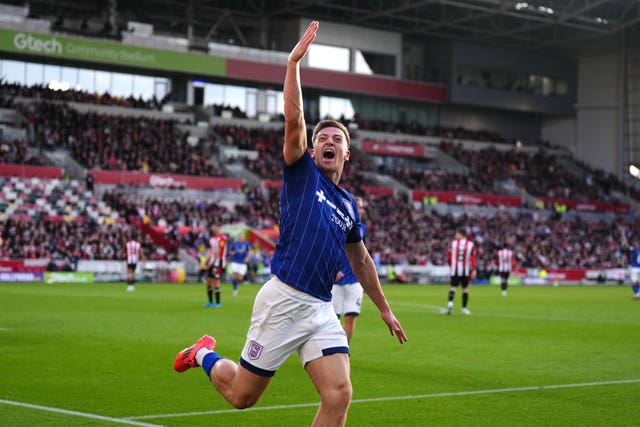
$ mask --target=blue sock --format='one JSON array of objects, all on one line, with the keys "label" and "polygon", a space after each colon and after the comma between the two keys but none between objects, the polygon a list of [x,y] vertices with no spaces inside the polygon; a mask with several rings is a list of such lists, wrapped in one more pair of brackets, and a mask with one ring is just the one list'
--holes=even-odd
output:
[{"label": "blue sock", "polygon": [[640,289],[640,285],[638,284],[633,284],[632,287],[634,294],[637,294]]},{"label": "blue sock", "polygon": [[233,290],[237,290],[238,286],[238,281],[234,279],[232,281]]},{"label": "blue sock", "polygon": [[223,358],[223,357],[214,352],[211,352],[206,355],[203,359],[202,363],[202,367],[205,372],[210,377],[210,373],[213,366],[217,361]]}]

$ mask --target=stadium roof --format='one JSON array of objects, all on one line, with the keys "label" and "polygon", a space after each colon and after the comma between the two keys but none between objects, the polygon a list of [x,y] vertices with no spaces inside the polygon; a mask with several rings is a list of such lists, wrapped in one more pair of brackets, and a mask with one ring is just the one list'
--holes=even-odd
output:
[{"label": "stadium roof", "polygon": [[88,2],[73,0],[38,0],[20,1],[4,0],[5,4],[29,6],[30,16],[41,18],[87,18],[115,22],[121,25],[130,20],[153,24],[155,33],[178,35],[204,41],[230,42],[240,45],[256,47],[258,43],[266,44],[264,37],[255,37],[258,30],[276,31],[278,21],[296,17],[312,18],[402,33],[407,40],[440,39],[481,42],[489,45],[529,50],[573,53],[590,49],[615,46],[623,36],[635,40],[640,39],[640,0],[534,0],[528,1],[506,0],[217,0],[96,0]]}]

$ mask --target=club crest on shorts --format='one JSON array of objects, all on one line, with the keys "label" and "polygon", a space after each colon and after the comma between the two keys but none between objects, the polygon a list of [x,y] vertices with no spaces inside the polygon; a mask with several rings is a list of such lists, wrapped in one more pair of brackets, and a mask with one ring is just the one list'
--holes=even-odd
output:
[{"label": "club crest on shorts", "polygon": [[263,348],[263,346],[252,340],[250,344],[248,352],[249,358],[251,360],[257,360],[261,355]]}]

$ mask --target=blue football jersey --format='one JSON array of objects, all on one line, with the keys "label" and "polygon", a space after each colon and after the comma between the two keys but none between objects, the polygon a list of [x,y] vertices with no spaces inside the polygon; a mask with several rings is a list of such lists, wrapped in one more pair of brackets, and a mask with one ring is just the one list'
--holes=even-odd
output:
[{"label": "blue football jersey", "polygon": [[[343,277],[335,284],[340,285],[352,284],[358,282],[358,280],[353,271],[350,262],[345,252],[340,268],[340,271],[343,273]],[[361,223],[360,230],[361,235],[361,239],[366,242],[365,236],[366,234],[366,228],[364,223]]]},{"label": "blue football jersey", "polygon": [[630,260],[629,258],[630,266],[636,268],[640,268],[640,248],[635,248],[634,246],[630,246],[629,251]]},{"label": "blue football jersey", "polygon": [[250,243],[245,240],[241,242],[235,241],[231,243],[230,250],[233,254],[230,262],[239,263],[244,263],[247,255],[250,249]]},{"label": "blue football jersey", "polygon": [[272,261],[271,270],[279,279],[301,291],[325,301],[331,301],[331,289],[344,256],[344,246],[346,242],[355,243],[361,240],[360,221],[356,201],[350,193],[336,185],[318,170],[309,154],[305,153],[294,165],[284,165],[283,178],[283,185],[280,198],[280,234]]}]

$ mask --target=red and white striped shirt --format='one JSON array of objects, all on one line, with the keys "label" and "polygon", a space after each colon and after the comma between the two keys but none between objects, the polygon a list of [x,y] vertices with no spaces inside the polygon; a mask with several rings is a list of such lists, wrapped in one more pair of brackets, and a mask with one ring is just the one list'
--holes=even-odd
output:
[{"label": "red and white striped shirt", "polygon": [[209,245],[210,247],[208,259],[208,264],[211,265],[219,266],[223,268],[226,266],[227,250],[227,238],[225,234],[221,234],[216,236],[212,236],[209,240]]},{"label": "red and white striped shirt", "polygon": [[125,243],[125,248],[127,260],[127,264],[134,264],[138,262],[140,258],[140,253],[141,245],[138,241],[130,240]]},{"label": "red and white striped shirt", "polygon": [[513,251],[507,248],[502,248],[497,253],[497,263],[499,272],[511,272],[515,268],[516,264],[514,255]]},{"label": "red and white striped shirt", "polygon": [[451,276],[470,276],[471,272],[476,269],[476,255],[474,242],[466,239],[466,238],[452,240],[449,246],[448,255]]}]

